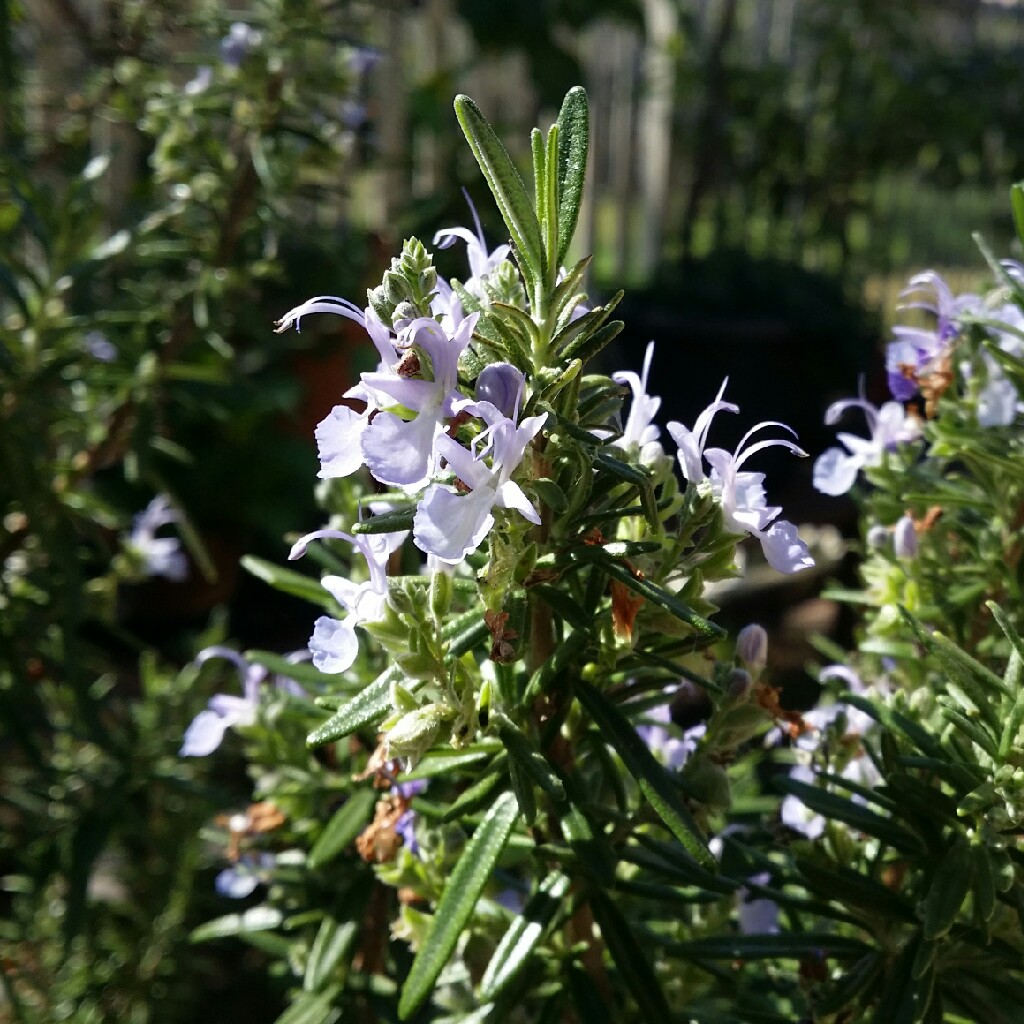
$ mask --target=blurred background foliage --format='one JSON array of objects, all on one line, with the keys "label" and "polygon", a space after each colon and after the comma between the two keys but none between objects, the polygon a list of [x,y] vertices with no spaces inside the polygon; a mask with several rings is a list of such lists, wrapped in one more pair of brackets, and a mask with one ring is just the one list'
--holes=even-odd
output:
[{"label": "blurred background foliage", "polygon": [[[0,0],[0,942],[0,1019],[190,1021],[224,1010],[225,1019],[273,1019],[276,994],[260,970],[259,951],[191,951],[188,930],[211,915],[213,851],[201,828],[218,812],[249,800],[241,762],[221,759],[217,777],[176,754],[182,732],[212,686],[189,663],[199,646],[227,636],[281,650],[304,644],[305,615],[236,569],[244,551],[281,559],[284,533],[314,525],[312,430],[359,368],[336,323],[277,337],[273,318],[313,292],[359,296],[401,236],[468,220],[460,185],[469,182],[492,242],[503,233],[453,125],[451,97],[469,91],[506,139],[523,140],[577,80],[590,91],[595,147],[578,247],[594,253],[593,290],[634,287],[619,363],[637,362],[648,336],[662,337],[661,369],[690,384],[665,400],[668,416],[690,422],[731,366],[744,412],[763,419],[759,395],[793,400],[792,422],[813,451],[822,409],[868,364],[880,338],[878,318],[911,268],[975,266],[969,235],[979,229],[1000,253],[1011,249],[1005,187],[1024,176],[1024,143],[1016,127],[1024,12],[1019,4],[958,0],[850,0],[613,0],[360,2],[348,0]],[[187,580],[147,579],[124,545],[132,518],[156,494],[169,494],[191,565]]]}]

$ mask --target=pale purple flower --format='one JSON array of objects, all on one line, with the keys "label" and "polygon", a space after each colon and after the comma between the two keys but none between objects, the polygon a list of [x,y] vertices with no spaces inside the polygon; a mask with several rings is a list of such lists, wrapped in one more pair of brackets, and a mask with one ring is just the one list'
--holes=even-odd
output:
[{"label": "pale purple flower", "polygon": [[767,631],[757,623],[751,623],[743,628],[737,636],[736,647],[736,655],[738,659],[751,673],[756,679],[766,667],[769,641]]},{"label": "pale purple flower", "polygon": [[366,122],[368,117],[366,105],[353,99],[344,99],[340,105],[339,120],[344,127],[353,131],[359,128]]},{"label": "pale purple flower", "polygon": [[[343,405],[336,406],[317,426],[315,433],[321,465],[318,476],[324,479],[341,478],[349,475],[363,466],[362,440],[372,414],[382,408],[381,403],[389,401],[365,387],[362,380],[346,392],[343,397],[364,402],[362,413]],[[381,365],[374,379],[401,381],[392,366],[400,359],[392,334],[369,306],[362,310],[347,300],[336,296],[315,296],[289,311],[276,322],[275,330],[278,334],[293,326],[299,331],[302,317],[314,313],[329,313],[345,317],[361,325],[367,332],[381,359]]]},{"label": "pale purple flower", "polygon": [[431,380],[400,377],[392,371],[361,374],[362,386],[373,395],[379,407],[398,406],[403,412],[379,412],[362,432],[361,444],[364,461],[374,478],[385,484],[412,487],[420,485],[437,470],[435,443],[444,433],[444,421],[454,414],[453,404],[464,398],[457,388],[457,367],[459,356],[469,343],[479,315],[472,314],[462,320],[450,339],[436,320],[418,317],[399,333],[398,346],[405,349],[417,348],[429,358],[433,376]]},{"label": "pale purple flower", "polygon": [[893,550],[897,557],[904,560],[911,560],[917,556],[919,546],[917,534],[913,520],[909,514],[904,514],[897,522],[893,529]]},{"label": "pale purple flower", "polygon": [[[855,744],[857,752],[847,760],[839,774],[848,781],[870,788],[881,783],[881,777],[873,762],[860,745],[858,740],[875,727],[875,720],[865,712],[842,701],[817,706],[803,715],[803,720],[808,729],[794,742],[800,757],[808,758],[821,747],[821,736],[842,718],[844,728],[839,749]],[[811,839],[816,839],[823,833],[825,826],[824,818],[808,809],[798,796],[786,795],[782,803],[781,814],[783,823]],[[818,677],[823,683],[833,679],[842,681],[853,695],[864,696],[869,691],[856,672],[843,665],[831,665],[822,669]],[[799,763],[790,770],[790,778],[813,785],[817,777],[811,766],[805,763]],[[874,695],[884,699],[889,693],[888,684],[883,680],[873,686]],[[854,802],[863,803],[863,797],[852,795]]]},{"label": "pale purple flower", "polygon": [[[200,665],[212,658],[223,658],[232,662],[238,671],[242,681],[243,695],[215,694],[209,700],[208,707],[197,715],[187,729],[179,752],[179,756],[207,756],[219,746],[227,729],[234,726],[248,726],[255,723],[259,706],[259,690],[270,674],[265,667],[250,662],[239,653],[229,648],[216,645],[201,650],[195,660]],[[295,681],[282,676],[276,676],[276,685],[287,692],[301,695],[302,690]]]},{"label": "pale purple flower", "polygon": [[166,495],[159,495],[152,500],[144,511],[135,516],[132,530],[127,540],[127,547],[142,560],[142,571],[148,576],[160,576],[179,581],[185,579],[189,572],[188,560],[177,537],[156,536],[157,531],[163,527],[178,523],[179,516]]},{"label": "pale purple flower", "polygon": [[[403,846],[415,856],[420,856],[421,849],[416,833],[417,813],[411,808],[407,808],[397,820],[394,827],[396,833],[402,840]],[[429,780],[421,779],[393,784],[392,790],[403,799],[408,801],[425,790]]]},{"label": "pale purple flower", "polygon": [[348,57],[349,68],[354,74],[361,77],[373,69],[382,59],[381,51],[368,47],[354,47]]},{"label": "pale purple flower", "polygon": [[684,478],[695,485],[702,483],[707,479],[702,460],[711,424],[716,413],[720,411],[739,413],[738,406],[722,400],[728,381],[728,376],[723,382],[714,401],[698,415],[692,432],[681,423],[673,421],[667,424],[667,430],[678,446],[678,457]]},{"label": "pale purple flower", "polygon": [[340,673],[349,668],[358,654],[358,640],[354,628],[365,622],[374,622],[383,618],[388,592],[387,564],[391,554],[399,548],[407,536],[407,531],[387,533],[351,535],[340,530],[320,529],[304,536],[294,544],[289,554],[289,560],[301,557],[311,540],[325,538],[345,539],[365,558],[370,577],[368,581],[357,583],[340,576],[330,575],[323,577],[321,584],[349,613],[343,621],[326,615],[317,618],[309,644],[314,667],[325,673]]},{"label": "pale purple flower", "polygon": [[1006,377],[999,365],[990,354],[982,353],[986,369],[986,381],[977,398],[977,415],[979,426],[986,427],[1008,426],[1013,423],[1021,407],[1017,390],[1013,383]]},{"label": "pale purple flower", "polygon": [[218,894],[229,898],[240,899],[251,895],[258,885],[269,881],[269,875],[276,862],[274,855],[267,852],[261,852],[257,854],[244,854],[235,864],[219,873],[215,880],[215,888]]},{"label": "pale purple flower", "polygon": [[220,42],[220,56],[225,65],[236,68],[240,66],[246,56],[262,43],[262,33],[243,22],[233,22],[228,33]]},{"label": "pale purple flower", "polygon": [[455,477],[469,490],[465,495],[446,485],[434,484],[428,488],[418,506],[414,519],[413,534],[418,548],[444,562],[457,563],[478,546],[494,524],[493,508],[514,509],[531,522],[540,523],[540,516],[519,485],[510,478],[523,459],[527,447],[546,421],[546,414],[525,419],[518,425],[488,402],[466,402],[458,403],[457,411],[464,411],[484,419],[489,426],[474,439],[474,450],[470,451],[442,432],[435,441],[435,452],[446,460]]},{"label": "pale purple flower", "polygon": [[846,493],[853,484],[858,472],[863,468],[881,465],[886,452],[891,451],[898,445],[912,442],[921,436],[920,420],[906,413],[899,401],[889,401],[879,408],[862,398],[833,402],[826,412],[825,423],[833,426],[847,409],[858,408],[863,409],[871,436],[867,439],[846,433],[837,434],[846,451],[836,447],[828,449],[816,460],[813,471],[814,486],[823,493],[834,496]]},{"label": "pale purple flower", "polygon": [[[979,426],[986,427],[1008,426],[1013,423],[1022,407],[1016,387],[1006,376],[1001,366],[990,352],[982,351],[979,355],[984,372],[984,382],[977,395],[976,412]],[[982,322],[1002,350],[1018,358],[1024,355],[1024,341],[1021,336],[1024,326],[1024,315],[1018,307],[1012,304],[1006,304],[987,313]],[[962,376],[969,381],[974,375],[976,366],[965,360],[960,365]]]},{"label": "pale purple flower", "polygon": [[111,362],[117,357],[118,351],[116,347],[107,337],[104,333],[98,330],[91,330],[84,336],[83,343],[86,351],[94,358],[102,362]]},{"label": "pale purple flower", "polygon": [[636,727],[637,733],[655,756],[669,769],[676,770],[681,769],[689,757],[696,749],[700,740],[706,732],[706,724],[699,723],[676,735],[676,730],[667,728],[672,725],[669,703],[664,703],[644,712],[647,723]]},{"label": "pale purple flower", "polygon": [[642,371],[640,375],[630,371],[620,371],[612,374],[612,379],[618,383],[629,386],[632,396],[629,413],[621,436],[612,444],[627,451],[634,449],[638,452],[641,464],[649,464],[664,453],[659,442],[660,430],[653,422],[661,404],[661,398],[647,393],[648,380],[654,353],[654,342],[650,341],[646,349]]},{"label": "pale purple flower", "polygon": [[522,889],[510,886],[506,886],[497,892],[494,897],[494,901],[507,910],[516,915],[521,914],[525,906],[526,898]]},{"label": "pale purple flower", "polygon": [[525,376],[517,367],[505,362],[497,362],[485,366],[479,374],[475,386],[475,397],[478,402],[488,402],[500,411],[502,415],[514,420],[517,418],[525,387]]},{"label": "pale purple flower", "polygon": [[[738,922],[741,935],[754,935],[777,934],[780,930],[778,905],[770,899],[756,894],[744,885],[739,889]],[[748,881],[753,885],[763,887],[770,883],[771,877],[769,872],[761,872],[750,877]]]},{"label": "pale purple flower", "polygon": [[[824,833],[826,822],[824,817],[806,806],[796,794],[787,794],[782,801],[780,809],[780,818],[783,824],[811,840],[816,840]],[[810,765],[798,764],[793,766],[790,772],[790,778],[813,786],[816,776]]]},{"label": "pale purple flower", "polygon": [[486,277],[496,269],[508,256],[512,248],[507,244],[500,245],[489,252],[477,212],[467,191],[463,191],[474,221],[475,233],[464,227],[444,228],[435,233],[433,241],[440,249],[448,248],[460,239],[466,243],[468,260],[470,268],[470,276],[463,285],[467,291],[481,299],[486,298],[483,283]]},{"label": "pale purple flower", "polygon": [[935,315],[935,329],[900,326],[894,328],[895,341],[887,347],[886,366],[890,391],[897,401],[906,402],[918,392],[917,381],[922,373],[928,371],[948,351],[950,344],[961,329],[960,318],[978,306],[979,298],[972,294],[954,296],[940,276],[932,270],[912,277],[903,295],[914,296],[930,291],[931,297],[904,304],[903,308],[923,309]]},{"label": "pale purple flower", "polygon": [[[725,529],[734,534],[750,534],[758,538],[768,563],[779,572],[794,573],[813,566],[814,562],[806,546],[791,523],[777,518],[782,508],[768,506],[763,486],[764,474],[740,470],[750,457],[769,447],[782,447],[802,457],[806,455],[795,443],[783,438],[773,438],[747,444],[757,432],[769,427],[779,427],[792,433],[789,427],[775,421],[762,421],[746,432],[732,454],[722,449],[706,448],[707,437],[714,415],[719,411],[738,412],[737,407],[722,400],[727,381],[726,377],[715,399],[699,416],[692,432],[679,422],[670,422],[666,427],[678,446],[678,458],[686,480],[696,484],[707,482],[720,505]],[[701,456],[712,468],[711,475],[705,476]]]}]

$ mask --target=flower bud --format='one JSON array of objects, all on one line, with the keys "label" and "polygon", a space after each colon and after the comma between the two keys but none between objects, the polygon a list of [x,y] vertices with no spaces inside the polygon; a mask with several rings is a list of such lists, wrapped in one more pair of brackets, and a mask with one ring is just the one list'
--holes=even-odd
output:
[{"label": "flower bud", "polygon": [[752,682],[751,674],[743,668],[735,668],[729,672],[727,684],[727,695],[733,700],[738,701],[746,697],[752,686]]},{"label": "flower bud", "polygon": [[736,647],[736,655],[738,659],[754,678],[759,677],[767,662],[768,642],[768,636],[766,630],[757,623],[748,625],[741,630],[737,638]]},{"label": "flower bud", "polygon": [[729,777],[725,769],[707,758],[698,756],[690,760],[684,773],[685,778],[698,801],[703,804],[710,810],[723,810],[729,807],[731,802]]},{"label": "flower bud", "polygon": [[869,549],[876,550],[882,550],[888,547],[890,540],[889,532],[883,525],[875,523],[868,531],[866,535],[866,542]]},{"label": "flower bud", "polygon": [[450,575],[444,571],[434,571],[431,577],[429,592],[430,610],[435,619],[442,619],[450,609],[454,591],[454,586]]},{"label": "flower bud", "polygon": [[909,560],[915,558],[918,552],[918,540],[913,521],[909,515],[905,513],[895,525],[893,531],[893,542],[894,552],[898,558]]},{"label": "flower bud", "polygon": [[521,398],[525,382],[524,374],[518,368],[508,363],[500,362],[487,365],[480,373],[476,383],[475,396],[478,401],[486,401],[492,404],[508,418],[514,417]]},{"label": "flower bud", "polygon": [[398,721],[386,734],[385,740],[388,758],[407,758],[410,767],[418,761],[433,744],[445,722],[451,719],[453,712],[448,706],[440,704],[428,704],[402,716]]}]

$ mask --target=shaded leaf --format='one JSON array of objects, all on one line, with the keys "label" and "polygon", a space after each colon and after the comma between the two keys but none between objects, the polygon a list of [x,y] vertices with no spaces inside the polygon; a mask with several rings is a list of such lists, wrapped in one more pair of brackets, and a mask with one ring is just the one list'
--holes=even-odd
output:
[{"label": "shaded leaf", "polygon": [[498,798],[467,844],[449,879],[434,914],[429,932],[416,956],[409,974],[403,986],[399,1006],[399,1017],[406,1021],[429,996],[437,979],[448,960],[464,927],[468,921],[515,824],[518,808],[513,794],[505,793]]},{"label": "shaded leaf", "polygon": [[561,906],[570,884],[569,877],[555,870],[541,882],[537,891],[528,900],[522,912],[511,924],[495,950],[480,982],[480,997],[484,1000],[493,1000],[515,978],[544,935],[550,923]]},{"label": "shaded leaf", "polygon": [[624,915],[603,891],[593,889],[589,896],[589,902],[601,931],[601,935],[609,951],[626,987],[638,1005],[643,1020],[653,1022],[670,1020],[671,1016],[665,997],[653,969],[649,950],[645,949],[637,939]]},{"label": "shaded leaf", "polygon": [[603,694],[585,681],[575,680],[574,687],[577,697],[599,727],[602,734],[619,756],[658,815],[694,859],[713,872],[717,867],[717,863],[707,846],[703,835],[684,804],[678,788],[639,736],[633,726]]},{"label": "shaded leaf", "polygon": [[309,853],[308,864],[311,869],[318,869],[330,861],[351,844],[367,824],[378,795],[373,789],[363,788],[353,792],[326,825]]}]

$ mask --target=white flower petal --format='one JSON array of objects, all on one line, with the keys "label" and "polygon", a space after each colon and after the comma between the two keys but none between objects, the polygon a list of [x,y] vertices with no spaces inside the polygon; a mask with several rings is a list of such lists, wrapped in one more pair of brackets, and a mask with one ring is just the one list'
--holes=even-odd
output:
[{"label": "white flower petal", "polygon": [[463,496],[441,485],[431,485],[418,505],[413,524],[414,541],[421,550],[447,563],[457,563],[478,546],[495,522],[490,511],[495,495],[489,488],[481,488]]},{"label": "white flower petal", "polygon": [[314,623],[314,632],[309,642],[314,667],[325,673],[341,673],[352,665],[358,653],[358,640],[352,627],[346,622],[321,615]]},{"label": "white flower petal", "polygon": [[180,756],[206,756],[215,750],[220,744],[229,723],[214,711],[207,709],[200,712],[193,720],[186,731],[179,753]]}]

